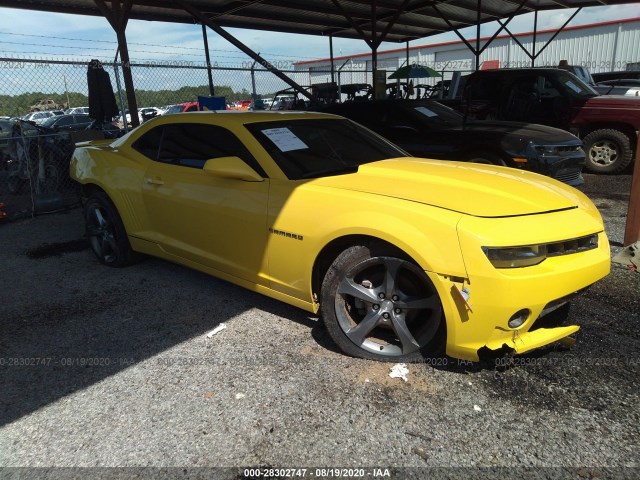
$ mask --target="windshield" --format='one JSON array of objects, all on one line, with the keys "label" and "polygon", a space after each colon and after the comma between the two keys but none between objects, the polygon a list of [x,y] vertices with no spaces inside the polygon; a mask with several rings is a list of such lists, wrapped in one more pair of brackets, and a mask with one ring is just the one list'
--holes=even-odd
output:
[{"label": "windshield", "polygon": [[588,85],[576,76],[568,72],[562,72],[564,71],[558,73],[557,77],[554,79],[563,85],[564,89],[569,92],[572,96],[576,96],[582,98],[588,98],[598,96],[598,94],[592,87]]},{"label": "windshield", "polygon": [[297,119],[274,122],[263,122],[246,125],[247,128],[270,154],[289,179],[317,178],[323,176],[356,172],[359,165],[385,159],[409,156],[410,155],[373,133],[346,119],[319,119],[309,120]]},{"label": "windshield", "polygon": [[463,124],[463,115],[450,108],[434,101],[424,101],[422,102],[412,102],[411,104],[403,106],[403,110],[412,118],[422,124],[427,126],[432,129],[440,129],[453,126],[458,126]]},{"label": "windshield", "polygon": [[185,107],[184,105],[179,104],[177,105],[173,105],[167,109],[164,113],[165,114],[171,114],[178,113],[182,113]]}]

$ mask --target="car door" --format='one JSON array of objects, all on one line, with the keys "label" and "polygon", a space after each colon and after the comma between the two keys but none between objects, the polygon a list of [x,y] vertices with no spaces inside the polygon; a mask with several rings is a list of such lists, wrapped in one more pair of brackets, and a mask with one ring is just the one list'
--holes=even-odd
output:
[{"label": "car door", "polygon": [[74,123],[74,117],[73,115],[69,115],[67,116],[62,117],[57,121],[55,123],[55,127],[59,130],[69,130],[73,129]]},{"label": "car door", "polygon": [[82,114],[74,114],[74,120],[73,124],[72,129],[77,130],[83,130],[88,126],[90,125],[92,121],[91,120],[88,115]]},{"label": "car door", "polygon": [[254,158],[235,135],[224,127],[194,123],[178,123],[155,127],[135,142],[132,147],[152,159],[144,175],[142,194],[148,221],[151,228],[150,240],[157,242],[168,253],[206,266],[253,283],[266,283],[266,259],[264,253],[267,237],[266,221],[269,181],[253,182],[213,176],[202,169],[207,160],[237,155],[262,175],[266,176]]}]

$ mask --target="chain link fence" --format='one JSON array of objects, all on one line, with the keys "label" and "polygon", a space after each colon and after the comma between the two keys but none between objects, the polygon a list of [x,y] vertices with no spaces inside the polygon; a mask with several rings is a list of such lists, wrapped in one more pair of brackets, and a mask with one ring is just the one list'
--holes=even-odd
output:
[{"label": "chain link fence", "polygon": [[[0,58],[0,201],[6,220],[69,208],[79,204],[78,190],[68,173],[70,159],[77,142],[105,138],[105,131],[92,129],[87,113],[89,102],[88,95],[87,72],[89,62],[15,58]],[[199,96],[224,96],[227,104],[263,98],[267,109],[278,93],[289,88],[288,84],[263,67],[252,62],[244,62],[237,67],[206,65],[187,61],[157,62],[131,63],[138,111],[152,107],[160,110],[179,103],[196,102]],[[103,62],[103,67],[109,74],[117,103],[121,112],[128,113],[127,96],[124,90],[123,64]],[[331,72],[304,72],[288,70],[284,72],[298,84],[305,87],[331,80]],[[371,83],[371,71],[340,71],[340,78],[351,83]],[[121,118],[114,118],[114,125],[124,126]],[[213,80],[213,93],[209,86],[209,69]],[[106,136],[116,136],[119,132],[111,130]],[[141,122],[149,117],[140,115]]]}]

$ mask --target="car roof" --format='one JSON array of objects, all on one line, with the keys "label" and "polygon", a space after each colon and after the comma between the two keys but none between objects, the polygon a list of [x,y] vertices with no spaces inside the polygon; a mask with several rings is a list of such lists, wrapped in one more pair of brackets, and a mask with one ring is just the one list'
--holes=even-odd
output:
[{"label": "car roof", "polygon": [[301,111],[255,111],[251,112],[245,111],[220,110],[216,111],[208,111],[188,112],[165,115],[159,117],[155,117],[147,123],[152,124],[183,123],[207,123],[205,119],[214,116],[225,118],[224,123],[243,124],[252,123],[301,119],[302,120],[317,119],[342,118],[336,115],[322,113]]},{"label": "car roof", "polygon": [[572,73],[568,70],[560,68],[548,67],[528,67],[526,68],[505,68],[486,70],[479,70],[472,73],[471,75],[476,75],[480,74],[484,75],[501,74],[513,75],[526,74],[538,73],[545,72],[555,72],[559,71]]}]

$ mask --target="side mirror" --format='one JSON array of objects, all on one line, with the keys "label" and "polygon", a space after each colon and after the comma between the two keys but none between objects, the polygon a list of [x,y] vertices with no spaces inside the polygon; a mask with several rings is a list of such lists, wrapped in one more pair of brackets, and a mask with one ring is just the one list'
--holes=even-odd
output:
[{"label": "side mirror", "polygon": [[213,158],[206,161],[203,170],[208,174],[217,177],[241,180],[251,182],[260,182],[264,181],[263,177],[259,175],[256,171],[244,162],[243,160],[236,156]]}]

